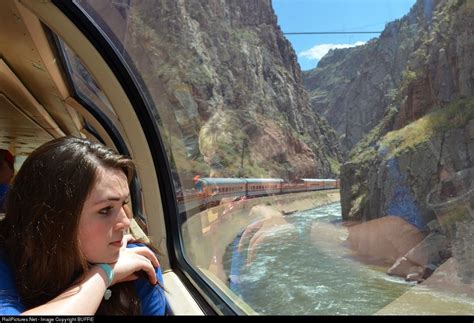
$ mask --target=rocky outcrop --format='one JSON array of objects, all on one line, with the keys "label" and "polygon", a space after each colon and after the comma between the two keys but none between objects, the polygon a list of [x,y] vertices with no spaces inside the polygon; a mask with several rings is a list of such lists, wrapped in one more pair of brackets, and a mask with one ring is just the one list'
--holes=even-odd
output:
[{"label": "rocky outcrop", "polygon": [[397,216],[386,216],[369,221],[352,225],[348,225],[348,231],[347,244],[357,257],[361,258],[365,262],[381,265],[387,265],[391,266],[396,260],[405,254],[423,240],[424,236],[417,228]]},{"label": "rocky outcrop", "polygon": [[464,0],[455,1],[439,0],[418,0],[409,13],[401,19],[387,24],[380,37],[372,40],[364,45],[353,48],[332,50],[323,58],[317,68],[303,74],[305,85],[309,92],[313,109],[323,115],[336,130],[343,140],[343,148],[348,152],[367,134],[377,125],[391,107],[395,107],[399,112],[394,120],[394,129],[401,128],[432,110],[434,106],[472,95],[474,83],[472,58],[474,54],[473,36],[474,30],[474,16],[472,3]]},{"label": "rocky outcrop", "polygon": [[[414,19],[418,22],[412,26],[415,35],[413,51],[409,56],[400,78],[399,88],[395,89],[393,99],[380,121],[353,148],[346,163],[341,167],[341,193],[342,215],[345,220],[371,220],[388,214],[400,217],[427,235],[426,240],[406,254],[400,257],[388,272],[421,282],[445,260],[457,238],[442,230],[436,234],[427,224],[438,218],[435,210],[427,204],[427,196],[440,182],[449,179],[454,173],[474,166],[473,150],[474,114],[474,40],[474,3],[467,1],[439,1],[418,1],[410,13],[397,23],[402,25]],[[471,236],[473,232],[463,232],[463,236]],[[425,259],[420,256],[423,252]]]},{"label": "rocky outcrop", "polygon": [[473,107],[474,83],[474,65],[470,58],[474,57],[474,43],[472,39],[474,32],[474,5],[467,1],[419,1],[413,8],[411,13],[395,24],[403,26],[410,22],[418,22],[411,27],[419,38],[415,38],[416,50],[410,54],[405,69],[402,74],[401,84],[392,103],[396,105],[386,110],[382,119],[358,144],[351,152],[348,162],[341,168],[341,196],[343,216],[346,219],[371,219],[384,214],[400,215],[423,231],[427,223],[436,217],[425,203],[428,193],[440,180],[444,173],[450,173],[474,166],[472,146],[474,121]]},{"label": "rocky outcrop", "polygon": [[398,38],[387,36],[370,42],[364,45],[353,48],[332,50],[322,58],[316,69],[303,73],[305,86],[309,90],[311,103],[314,111],[323,115],[334,128],[342,140],[343,148],[346,152],[350,151],[360,139],[374,128],[384,115],[384,111],[389,107],[393,99],[389,94],[393,93],[400,83],[403,66],[407,59],[409,48],[399,54]]},{"label": "rocky outcrop", "polygon": [[180,173],[199,174],[209,176],[271,176],[287,178],[300,177],[335,177],[341,157],[336,136],[327,123],[311,110],[308,96],[303,86],[301,72],[293,49],[280,30],[270,0],[254,1],[225,1],[217,0],[189,1],[162,0],[135,2],[130,9],[126,22],[129,27],[126,48],[139,70],[151,72],[143,76],[159,114],[159,119],[165,127],[165,143],[172,152],[174,167],[179,168]]},{"label": "rocky outcrop", "polygon": [[360,139],[374,128],[382,118],[385,111],[395,99],[397,90],[402,82],[402,75],[410,55],[414,51],[417,29],[413,28],[416,21],[407,18],[388,24],[379,38],[371,40],[364,45],[353,48],[331,50],[327,55],[323,57],[315,69],[303,73],[305,87],[309,90],[311,103],[314,110],[323,115],[334,128],[343,140],[343,146],[346,151],[350,151]]},{"label": "rocky outcrop", "polygon": [[344,164],[341,173],[341,199],[343,218],[350,220],[373,219],[379,214],[389,214],[401,216],[421,230],[427,229],[426,224],[435,218],[434,211],[427,207],[426,200],[429,192],[439,183],[443,176],[448,176],[454,172],[474,166],[474,161],[472,151],[473,140],[471,133],[474,122],[474,99],[457,101],[446,107],[429,114],[423,118],[397,131],[393,131],[364,149],[359,153],[353,156],[351,162]]},{"label": "rocky outcrop", "polygon": [[422,281],[431,274],[444,262],[450,257],[450,247],[447,238],[442,233],[436,232],[432,232],[422,241],[408,252],[402,257],[398,258],[396,262],[388,269],[387,273],[391,275],[395,275],[409,280]]},{"label": "rocky outcrop", "polygon": [[[474,7],[472,2],[461,0],[452,2],[440,0],[434,1],[424,0],[424,17],[417,42],[419,44],[411,54],[405,70],[405,82],[400,92],[401,96],[400,111],[394,128],[401,128],[424,115],[435,107],[448,103],[460,98],[472,96],[474,87],[473,65],[472,58],[474,54]],[[431,14],[426,9],[428,5],[433,9]]]}]

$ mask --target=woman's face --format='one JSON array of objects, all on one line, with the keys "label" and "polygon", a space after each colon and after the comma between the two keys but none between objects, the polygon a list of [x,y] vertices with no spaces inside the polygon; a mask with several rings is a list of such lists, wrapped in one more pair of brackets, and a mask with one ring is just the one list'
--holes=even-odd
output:
[{"label": "woman's face", "polygon": [[130,220],[125,213],[124,206],[128,202],[129,194],[128,182],[125,174],[121,170],[111,169],[101,169],[91,192],[86,199],[80,218],[79,231],[79,236],[80,248],[89,263],[113,263],[117,261],[122,243],[124,232],[130,226]]}]

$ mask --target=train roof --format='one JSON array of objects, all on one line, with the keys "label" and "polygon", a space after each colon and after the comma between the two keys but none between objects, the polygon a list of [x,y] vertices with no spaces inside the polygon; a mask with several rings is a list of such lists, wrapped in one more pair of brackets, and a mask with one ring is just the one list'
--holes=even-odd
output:
[{"label": "train roof", "polygon": [[245,184],[246,182],[244,179],[240,178],[200,178],[199,180],[207,185],[211,185],[228,184]]},{"label": "train roof", "polygon": [[251,184],[266,183],[279,183],[284,182],[283,179],[275,178],[200,178],[199,180],[207,185],[211,185],[234,184],[243,184],[247,183]]},{"label": "train roof", "polygon": [[299,180],[302,180],[300,181],[307,182],[333,182],[337,180],[333,179],[317,179],[307,178],[303,178]]},{"label": "train roof", "polygon": [[275,178],[244,178],[244,180],[248,183],[279,183],[284,182],[283,179]]}]

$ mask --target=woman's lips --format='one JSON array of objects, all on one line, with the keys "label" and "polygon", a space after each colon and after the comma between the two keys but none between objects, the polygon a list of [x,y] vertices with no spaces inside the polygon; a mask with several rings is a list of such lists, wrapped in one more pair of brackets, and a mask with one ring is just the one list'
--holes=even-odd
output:
[{"label": "woman's lips", "polygon": [[111,242],[110,245],[117,247],[121,247],[122,245],[122,240],[117,240],[119,241]]}]

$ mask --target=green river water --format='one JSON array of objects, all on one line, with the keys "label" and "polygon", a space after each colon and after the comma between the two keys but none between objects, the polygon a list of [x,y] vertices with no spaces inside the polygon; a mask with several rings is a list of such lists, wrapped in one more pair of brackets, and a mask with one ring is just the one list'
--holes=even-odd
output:
[{"label": "green river water", "polygon": [[279,232],[278,236],[266,242],[259,247],[255,261],[249,266],[245,266],[241,259],[235,257],[235,247],[229,246],[224,259],[224,265],[228,273],[239,273],[231,288],[237,294],[258,313],[272,315],[286,314],[294,315],[372,315],[414,286],[400,278],[388,276],[385,272],[386,268],[379,268],[362,265],[350,257],[337,255],[319,247],[312,242],[310,236],[311,226],[315,223],[322,223],[339,225],[341,211],[339,202],[326,206],[297,213],[287,216],[290,223],[294,224],[297,232]]}]

